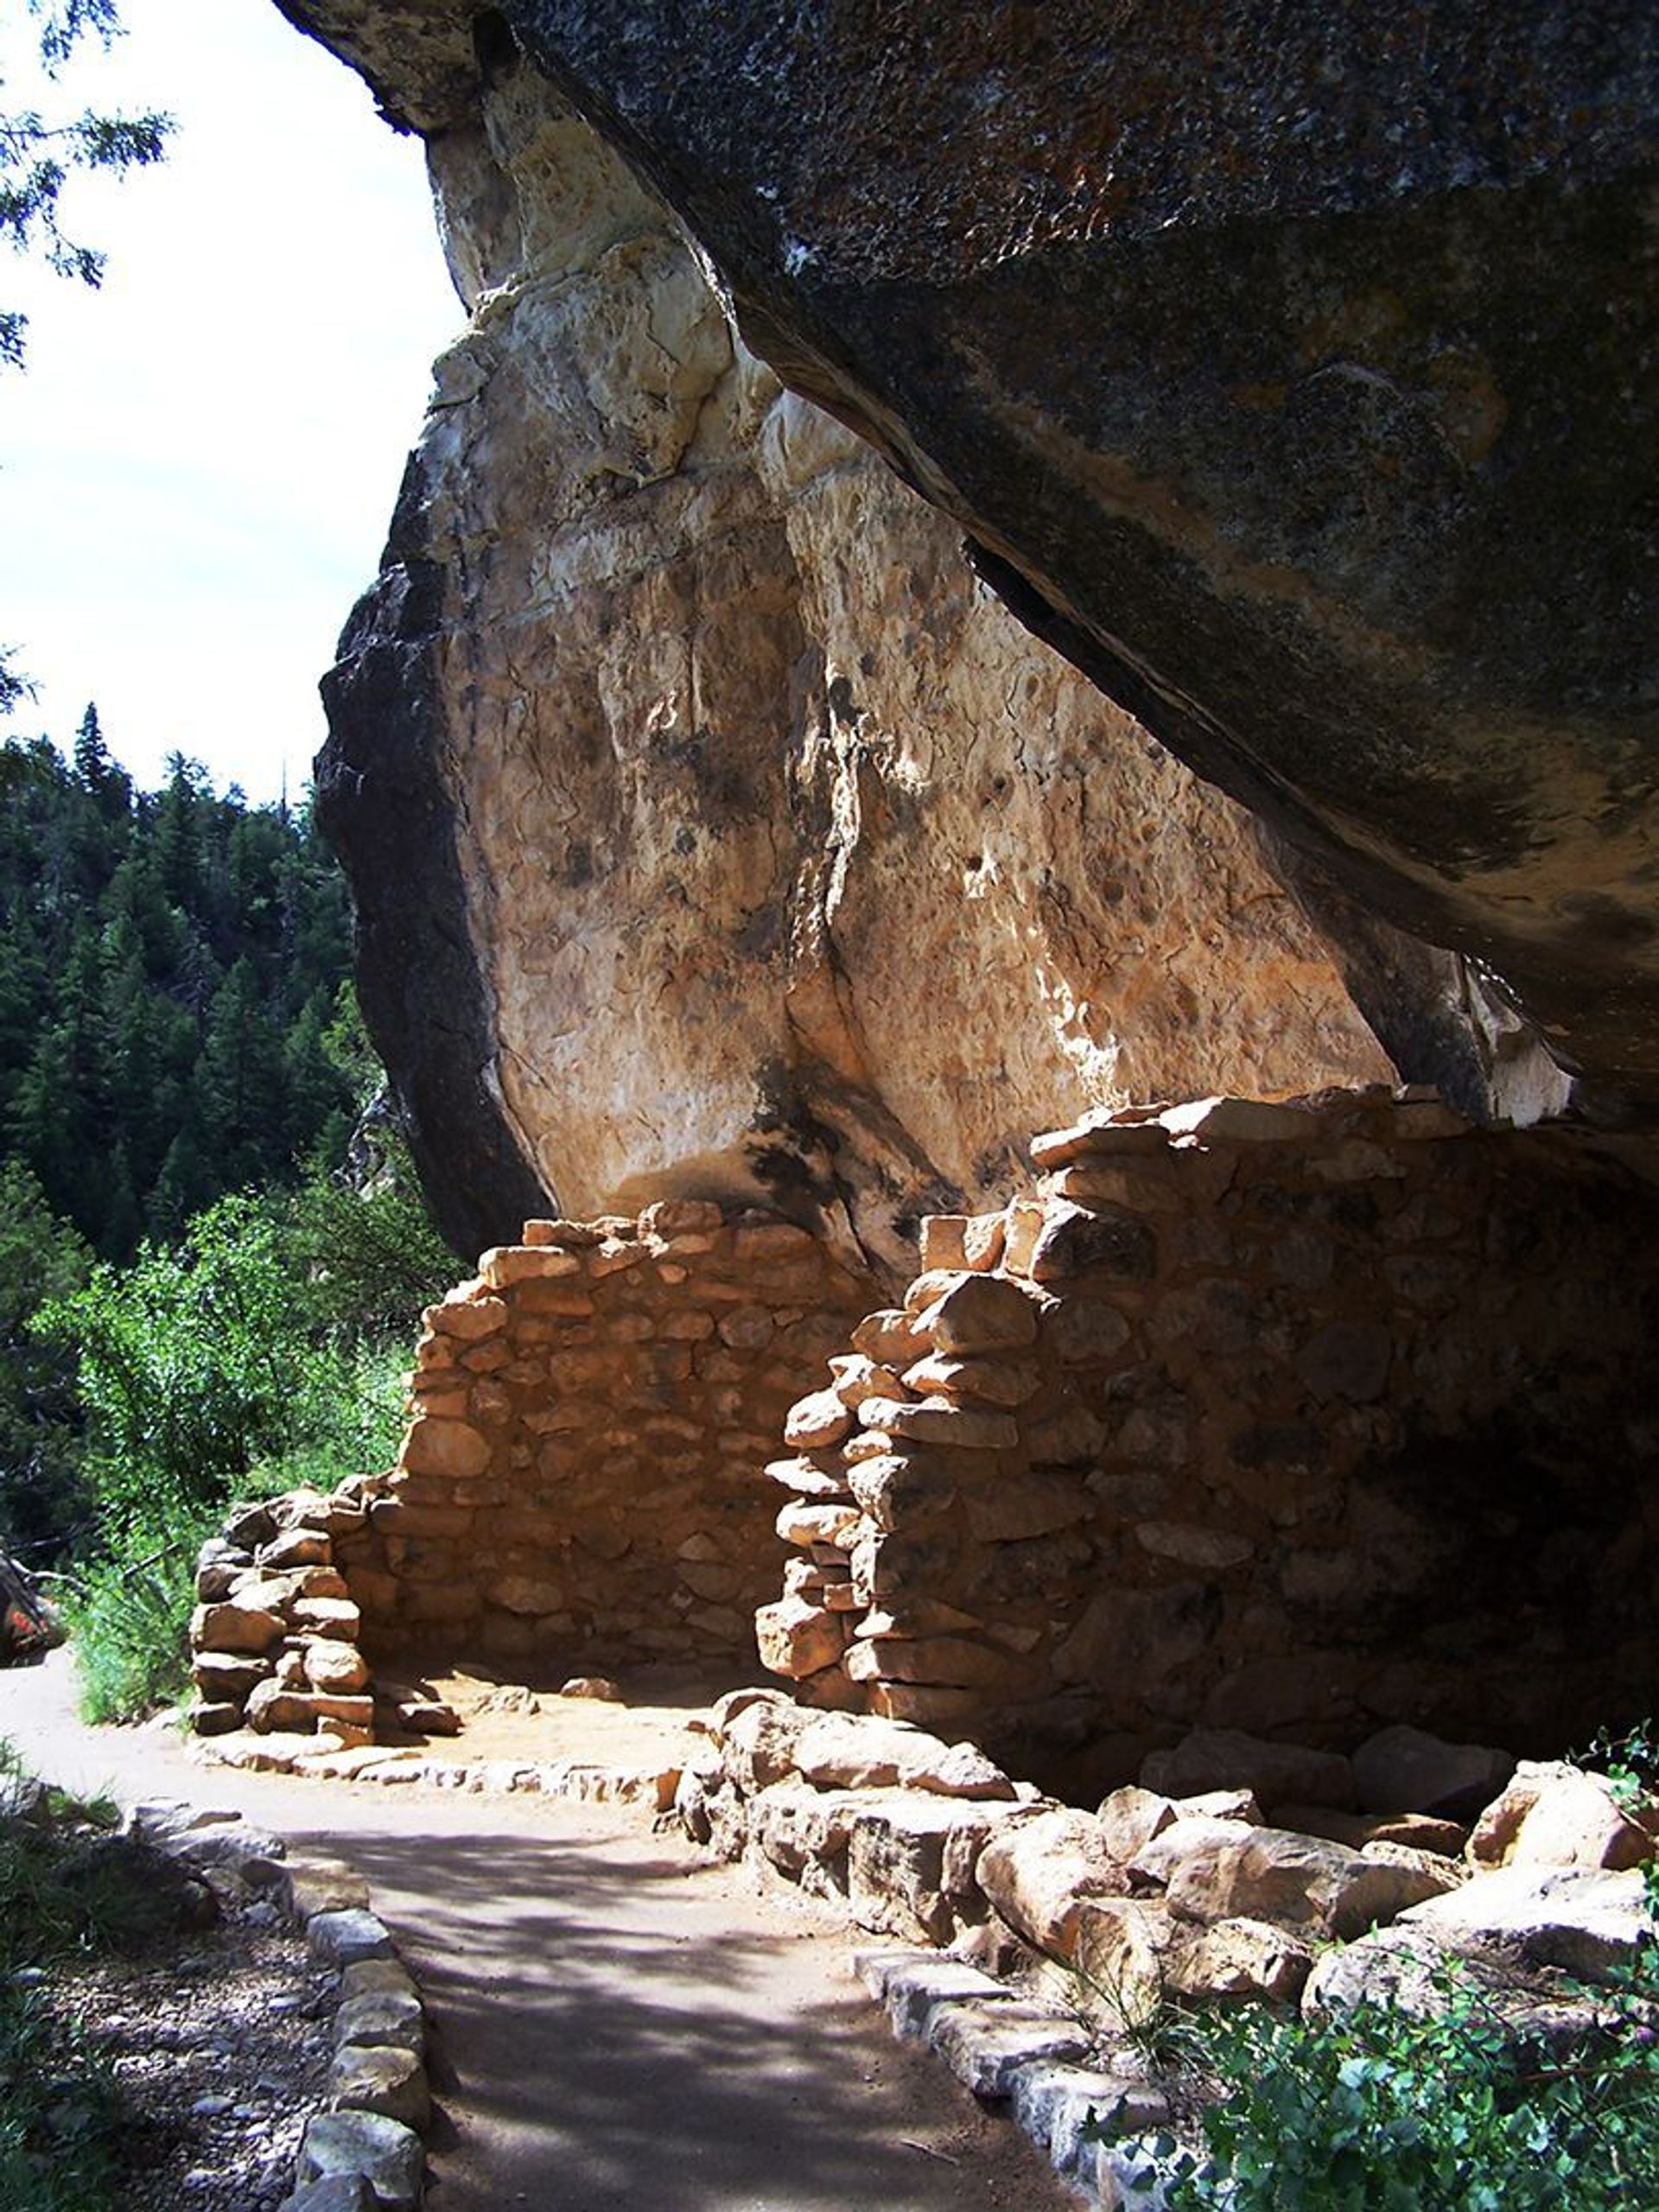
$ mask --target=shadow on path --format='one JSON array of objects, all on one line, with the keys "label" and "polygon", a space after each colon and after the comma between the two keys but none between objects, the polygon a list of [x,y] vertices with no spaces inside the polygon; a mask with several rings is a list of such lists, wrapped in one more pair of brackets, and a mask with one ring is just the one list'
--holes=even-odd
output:
[{"label": "shadow on path", "polygon": [[67,1668],[0,1675],[0,1724],[38,1767],[78,1786],[108,1778],[119,1796],[168,1795],[236,1808],[296,1843],[346,1856],[364,1873],[423,1986],[433,2022],[433,2083],[441,2112],[429,2141],[434,2212],[489,2212],[519,2204],[537,2212],[1052,2212],[1075,2202],[1004,2120],[992,2117],[915,2046],[897,2045],[844,1967],[855,1938],[791,1898],[759,1895],[746,1878],[607,1808],[547,1801],[310,1783],[195,1766],[165,1736],[80,1728],[69,1715]]}]

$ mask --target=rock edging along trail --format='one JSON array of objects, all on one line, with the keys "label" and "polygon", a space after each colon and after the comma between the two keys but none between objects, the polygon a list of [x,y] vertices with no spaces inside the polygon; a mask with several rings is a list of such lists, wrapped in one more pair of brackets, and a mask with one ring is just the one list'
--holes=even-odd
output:
[{"label": "rock edging along trail", "polygon": [[284,2212],[336,2212],[341,2202],[357,2202],[365,2189],[383,2212],[412,2212],[423,2197],[423,2134],[432,2116],[424,2062],[425,2017],[413,1979],[401,1962],[387,1925],[371,1910],[368,1886],[349,1866],[336,1859],[289,1856],[283,1839],[245,1822],[240,1813],[164,1799],[137,1803],[130,1815],[132,1833],[214,1885],[264,1898],[305,1936],[312,1961],[337,1974],[331,2038],[334,2049],[323,2105],[305,2124]]},{"label": "rock edging along trail", "polygon": [[0,1729],[43,1774],[131,1800],[164,1794],[236,1807],[300,1849],[339,1853],[363,1874],[422,1989],[431,2029],[429,2061],[438,2110],[428,2143],[429,2162],[445,2212],[493,2212],[519,2202],[544,2212],[619,2212],[647,2201],[681,2212],[1043,2212],[1073,2201],[1012,2127],[988,2115],[912,2044],[894,2044],[845,1970],[844,1945],[805,1904],[755,1895],[747,1878],[610,1808],[537,1796],[495,1797],[414,1785],[389,1794],[191,1765],[168,1732],[86,1730],[73,1719],[70,1666],[60,1655],[45,1666],[0,1674]]}]

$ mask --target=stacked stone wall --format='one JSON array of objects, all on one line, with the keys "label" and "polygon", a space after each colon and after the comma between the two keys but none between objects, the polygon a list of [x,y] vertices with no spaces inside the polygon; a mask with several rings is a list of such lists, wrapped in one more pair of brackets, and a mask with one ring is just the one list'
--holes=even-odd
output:
[{"label": "stacked stone wall", "polygon": [[524,1244],[486,1252],[477,1275],[427,1313],[410,1386],[415,1413],[394,1471],[379,1484],[359,1528],[336,1539],[335,1555],[361,1613],[363,1644],[376,1657],[406,1650],[486,1654],[531,1670],[675,1661],[753,1664],[753,1611],[776,1580],[775,1497],[761,1472],[798,1381],[841,1339],[869,1294],[810,1234],[774,1217],[728,1217],[710,1202],[660,1202],[635,1219],[526,1223]]},{"label": "stacked stone wall", "polygon": [[1230,1099],[1101,1117],[1035,1141],[1040,1189],[995,1215],[930,1220],[906,1304],[862,1319],[825,1389],[797,1404],[785,1429],[793,1456],[772,1469],[796,1491],[778,1526],[791,1548],[783,1593],[758,1618],[762,1655],[804,1698],[969,1733],[1027,1774],[1078,1754],[1094,1778],[1128,1777],[1147,1749],[1196,1721],[1329,1742],[1354,1741],[1381,1720],[1500,1732],[1523,1746],[1557,1745],[1652,1689],[1656,1441],[1647,1365],[1653,1318],[1655,1203],[1650,1191],[1567,1131],[1475,1131],[1422,1093],[1335,1093],[1278,1105]]}]

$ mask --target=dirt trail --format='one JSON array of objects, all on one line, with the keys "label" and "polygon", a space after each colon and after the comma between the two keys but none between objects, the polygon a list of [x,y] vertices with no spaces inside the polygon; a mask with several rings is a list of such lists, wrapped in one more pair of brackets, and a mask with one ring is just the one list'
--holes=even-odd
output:
[{"label": "dirt trail", "polygon": [[739,1872],[715,1866],[635,1817],[557,1801],[307,1782],[194,1765],[169,1733],[83,1728],[73,1717],[67,1657],[58,1653],[43,1666],[0,1672],[0,1726],[38,1772],[73,1787],[231,1807],[290,1839],[348,1857],[367,1878],[428,1998],[435,2029],[433,2080],[441,2114],[428,2141],[434,2212],[841,2212],[855,2208],[1055,2212],[1075,2201],[1006,2121],[988,2117],[930,2057],[893,2042],[845,1967],[853,1938],[790,1899],[758,1896]]}]

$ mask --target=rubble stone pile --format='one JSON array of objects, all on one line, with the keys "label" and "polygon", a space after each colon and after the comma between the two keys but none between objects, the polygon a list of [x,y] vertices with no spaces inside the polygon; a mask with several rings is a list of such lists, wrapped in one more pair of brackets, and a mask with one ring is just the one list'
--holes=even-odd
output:
[{"label": "rubble stone pile", "polygon": [[1047,2133],[1062,2089],[1103,2112],[1129,2095],[1137,2126],[1168,2121],[1156,2080],[1134,2072],[1136,2037],[1168,2004],[1262,2001],[1332,2015],[1364,1999],[1424,2012],[1442,2004],[1452,1961],[1474,1975],[1491,2018],[1517,2033],[1580,2033],[1597,2020],[1595,1984],[1616,1977],[1651,1937],[1641,1867],[1655,1855],[1659,1802],[1621,1796],[1603,1777],[1565,1764],[1519,1764],[1491,1746],[1452,1743],[1402,1725],[1376,1732],[1352,1758],[1231,1731],[1192,1732],[1090,1810],[1058,1803],[1013,1780],[978,1751],[891,1719],[804,1709],[782,1693],[736,1691],[712,1709],[707,1751],[683,1773],[676,1808],[690,1834],[707,1847],[842,1907],[864,1929],[923,1949],[870,1953],[865,1975],[903,2033],[925,2037],[976,2094],[1007,2098],[1069,2175],[1094,2157],[1080,2124],[1061,2155]]},{"label": "rubble stone pile", "polygon": [[[1079,1745],[1121,1778],[1174,1729],[1198,1720],[1341,1744],[1402,1715],[1450,1729],[1564,1740],[1645,1689],[1653,1656],[1648,1605],[1654,1549],[1641,1498],[1656,1440],[1641,1407],[1643,1274],[1652,1203],[1618,1163],[1573,1156],[1564,1132],[1476,1131],[1426,1092],[1379,1089],[1273,1103],[1224,1098],[1098,1116],[1033,1142],[1040,1187],[996,1214],[925,1222],[921,1272],[899,1306],[862,1318],[823,1388],[794,1405],[771,1475],[791,1493],[776,1525],[790,1551],[780,1595],[759,1615],[760,1652],[805,1701],[959,1731],[1039,1776]],[[1592,1650],[1573,1634],[1573,1593],[1594,1582],[1600,1630]]]},{"label": "rubble stone pile", "polygon": [[364,1524],[369,1485],[359,1482],[326,1497],[308,1490],[233,1508],[220,1535],[204,1544],[197,1566],[196,1605],[190,1628],[195,1699],[190,1718],[197,1733],[218,1736],[242,1728],[306,1735],[323,1727],[346,1747],[372,1741],[375,1711],[369,1664],[359,1648],[360,1612],[334,1560],[334,1541]]}]

